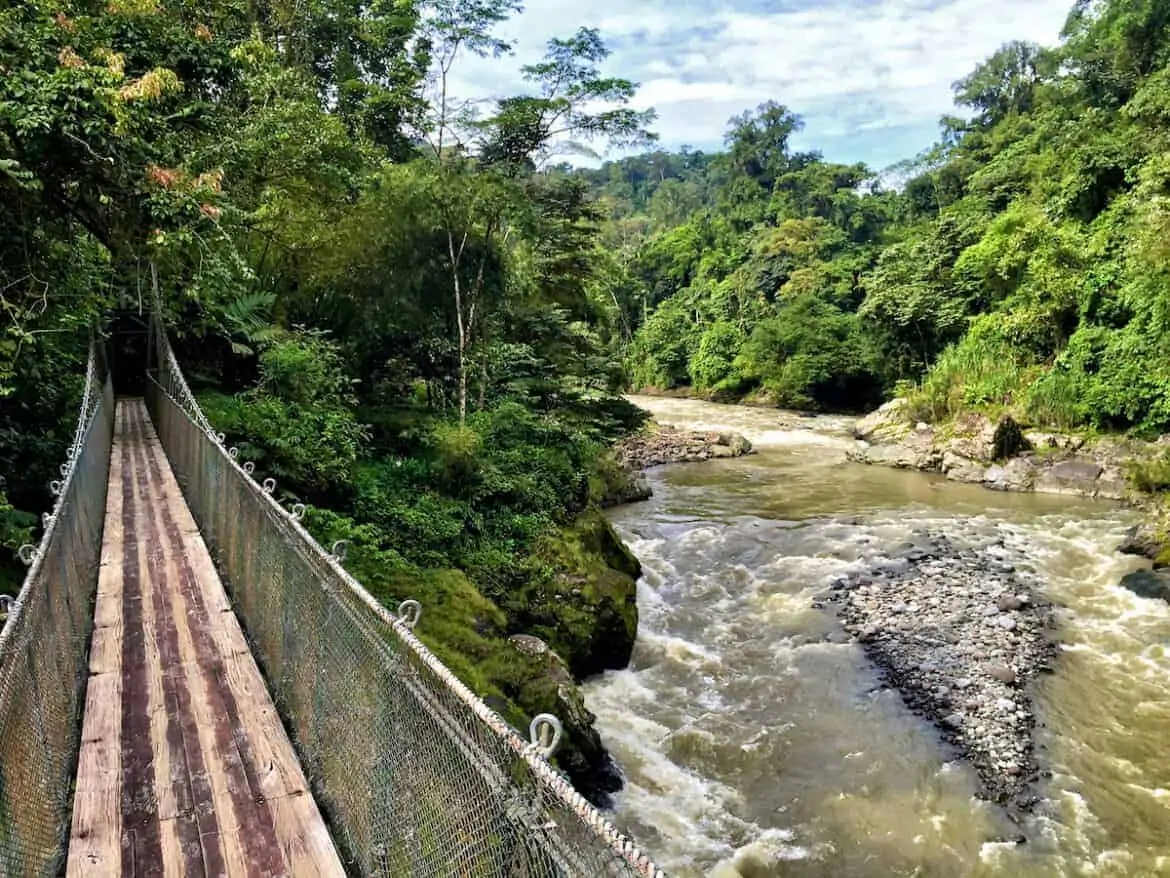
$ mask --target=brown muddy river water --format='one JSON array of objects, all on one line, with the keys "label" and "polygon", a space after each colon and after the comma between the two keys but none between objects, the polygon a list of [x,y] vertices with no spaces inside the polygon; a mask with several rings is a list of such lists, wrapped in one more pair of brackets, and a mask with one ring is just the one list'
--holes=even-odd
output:
[{"label": "brown muddy river water", "polygon": [[[923,474],[859,466],[846,461],[848,418],[797,419],[782,413],[677,400],[634,398],[662,422],[693,429],[732,428],[751,439],[760,453],[744,459],[659,468],[649,474],[656,497],[615,511],[612,520],[645,566],[639,593],[641,626],[632,666],[590,682],[586,696],[608,745],[628,776],[616,816],[674,876],[766,878],[780,876],[1170,876],[1170,606],[1134,596],[1116,585],[1121,576],[1144,565],[1115,551],[1133,514],[1114,506],[1049,496],[1001,494]],[[907,711],[897,693],[884,688],[858,645],[842,641],[838,624],[811,602],[835,577],[876,564],[888,549],[927,529],[971,545],[999,538],[1043,579],[1046,598],[1059,605],[1061,651],[1053,672],[1036,680],[1038,759],[1053,774],[1040,791],[1047,799],[1023,827],[1025,845],[996,841],[1018,833],[995,808],[975,798],[976,777],[927,723]]]}]

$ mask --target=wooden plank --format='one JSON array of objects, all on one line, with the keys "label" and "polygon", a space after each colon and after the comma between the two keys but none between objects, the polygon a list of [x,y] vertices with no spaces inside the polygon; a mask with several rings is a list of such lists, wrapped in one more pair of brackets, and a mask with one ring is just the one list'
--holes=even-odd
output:
[{"label": "wooden plank", "polygon": [[90,675],[87,684],[66,874],[70,878],[115,874],[121,870],[121,665],[123,532],[122,528],[121,447],[124,440],[125,409],[120,403],[115,410],[115,431],[105,512],[104,532],[95,616],[95,630],[90,652]]},{"label": "wooden plank", "polygon": [[[345,873],[225,591],[140,402],[122,400],[117,408],[115,446],[90,663],[92,675],[87,707],[67,875],[257,876],[324,876],[342,878]],[[126,757],[127,708],[145,720],[142,737],[149,741],[145,758],[140,739],[132,746],[135,760],[149,759],[149,770],[127,773],[121,763]],[[126,643],[131,642],[142,670],[125,677]],[[146,779],[150,789],[123,789],[129,777]],[[133,705],[123,691],[125,678],[134,681]],[[127,801],[132,804],[133,825],[122,825]],[[154,863],[141,860],[154,844]]]},{"label": "wooden plank", "polygon": [[91,676],[87,689],[83,738],[80,750],[67,871],[68,878],[117,874],[121,865],[120,818],[121,765],[120,726],[121,709],[120,672]]},{"label": "wooden plank", "polygon": [[269,801],[279,842],[289,868],[290,878],[343,878],[345,873],[337,857],[334,846],[312,796],[306,793],[279,798]]}]

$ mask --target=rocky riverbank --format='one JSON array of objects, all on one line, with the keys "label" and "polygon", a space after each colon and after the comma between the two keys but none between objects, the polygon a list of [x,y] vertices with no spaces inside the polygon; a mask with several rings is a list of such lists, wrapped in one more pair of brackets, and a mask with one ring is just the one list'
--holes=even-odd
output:
[{"label": "rocky riverbank", "polygon": [[968,414],[943,427],[915,421],[906,400],[897,398],[859,421],[853,430],[857,445],[849,453],[850,458],[865,463],[937,472],[954,481],[985,484],[988,488],[1010,491],[1032,491],[1119,500],[1132,498],[1133,492],[1125,473],[1130,462],[1152,456],[1151,444],[1111,437],[1088,440],[1080,436],[1022,429],[1008,419],[994,422],[982,415]]},{"label": "rocky riverbank", "polygon": [[707,461],[713,459],[734,458],[753,453],[751,443],[740,434],[729,432],[713,432],[687,431],[664,425],[656,425],[625,438],[615,446],[615,456],[620,463],[632,471],[640,470],[664,464]]},{"label": "rocky riverbank", "polygon": [[878,568],[838,580],[817,604],[838,614],[847,632],[857,639],[890,685],[898,689],[909,708],[935,723],[946,740],[958,748],[977,770],[985,797],[1008,807],[1009,815],[1027,811],[1037,800],[1028,790],[1040,775],[1031,734],[1035,721],[1028,685],[1054,658],[1051,607],[1039,597],[1035,576],[1018,568],[1021,563],[1001,540],[977,547],[962,547],[944,535],[925,534],[904,545]]}]

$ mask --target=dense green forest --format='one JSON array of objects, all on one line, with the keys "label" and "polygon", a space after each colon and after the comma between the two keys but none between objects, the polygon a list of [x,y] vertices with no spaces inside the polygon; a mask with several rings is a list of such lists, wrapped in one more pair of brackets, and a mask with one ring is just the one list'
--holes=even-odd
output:
[{"label": "dense green forest", "polygon": [[[720,153],[654,151],[584,170],[565,161],[572,154],[649,146],[654,114],[631,109],[637,84],[607,74],[604,36],[587,28],[551,41],[542,61],[523,67],[527,90],[476,103],[451,91],[452,72],[471,54],[515,64],[495,28],[520,9],[515,0],[177,0],[30,0],[0,9],[0,589],[18,587],[14,549],[31,538],[73,427],[88,339],[112,315],[149,311],[156,280],[181,359],[213,422],[291,499],[311,504],[306,522],[322,541],[350,540],[347,565],[381,599],[423,601],[421,635],[467,681],[513,719],[556,706],[555,675],[522,659],[502,641],[515,632],[546,638],[577,678],[626,662],[637,622],[632,587],[639,568],[598,512],[627,479],[605,450],[644,417],[617,394],[630,387],[691,388],[700,394],[802,408],[863,411],[895,393],[910,394],[922,417],[938,421],[967,408],[1007,409],[1025,422],[1158,433],[1170,430],[1167,127],[1170,116],[1170,0],[1079,1],[1056,48],[1009,44],[954,87],[963,116],[943,119],[941,141],[899,169],[897,187],[862,165],[838,165],[790,147],[800,116],[776,101],[731,120]],[[566,768],[584,778],[593,756],[570,748]]]},{"label": "dense green forest", "polygon": [[603,232],[617,256],[611,268],[631,379],[636,386],[687,388],[719,399],[748,399],[801,408],[864,410],[895,393],[910,394],[924,420],[940,420],[974,407],[1009,410],[1022,421],[1064,428],[1091,427],[1156,435],[1170,430],[1170,271],[1167,264],[1169,169],[1166,152],[1170,106],[1170,4],[1153,0],[1081,1],[1071,11],[1058,48],[1012,42],[954,85],[961,117],[943,118],[940,142],[895,170],[904,183],[895,194],[870,168],[832,164],[788,145],[801,120],[784,106],[772,102],[729,123],[726,150],[718,155],[656,152],[584,171],[607,217]]}]

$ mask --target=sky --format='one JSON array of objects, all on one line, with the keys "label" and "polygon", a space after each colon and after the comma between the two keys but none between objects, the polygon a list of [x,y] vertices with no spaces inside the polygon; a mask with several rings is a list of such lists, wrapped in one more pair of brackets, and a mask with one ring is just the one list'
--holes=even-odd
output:
[{"label": "sky", "polygon": [[527,0],[524,10],[497,31],[501,37],[516,41],[516,56],[497,59],[461,58],[454,72],[453,92],[468,99],[524,92],[519,66],[538,60],[549,37],[570,35],[579,26],[597,27],[612,52],[601,72],[641,83],[635,106],[656,108],[659,146],[673,150],[685,145],[704,150],[720,149],[728,118],[770,99],[784,104],[805,119],[805,129],[792,143],[799,150],[816,149],[835,162],[864,161],[877,171],[920,152],[937,140],[939,116],[954,111],[951,85],[1006,42],[1016,39],[1055,44],[1073,0]]}]

